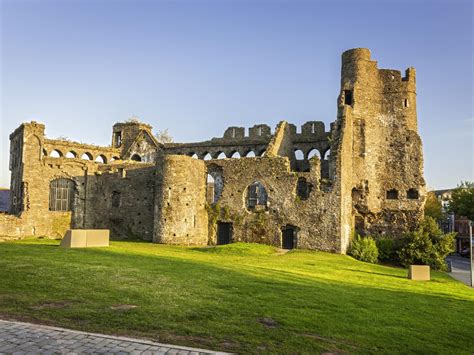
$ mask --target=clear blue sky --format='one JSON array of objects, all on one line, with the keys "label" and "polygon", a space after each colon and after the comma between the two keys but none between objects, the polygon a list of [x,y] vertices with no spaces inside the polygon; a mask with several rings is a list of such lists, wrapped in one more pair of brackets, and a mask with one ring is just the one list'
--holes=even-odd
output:
[{"label": "clear blue sky", "polygon": [[45,123],[47,137],[65,136],[74,140],[104,145],[110,144],[112,124],[135,115],[154,126],[155,131],[167,128],[177,142],[198,141],[221,135],[228,125],[251,126],[256,123],[275,125],[282,118],[298,125],[310,120],[323,120],[327,125],[336,118],[336,103],[340,82],[340,54],[348,48],[368,47],[381,68],[404,69],[413,65],[417,70],[418,116],[420,133],[424,143],[425,175],[428,186],[439,189],[453,187],[461,180],[474,180],[473,163],[473,7],[471,1],[452,0],[440,1],[183,1],[1,1],[1,67],[0,186],[9,186],[8,155],[8,136],[21,122],[35,120]]}]

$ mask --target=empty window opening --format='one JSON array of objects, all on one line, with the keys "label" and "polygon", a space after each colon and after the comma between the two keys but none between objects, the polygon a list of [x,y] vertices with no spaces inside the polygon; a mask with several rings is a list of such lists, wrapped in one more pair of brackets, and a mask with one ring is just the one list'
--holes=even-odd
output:
[{"label": "empty window opening", "polygon": [[344,90],[344,104],[347,105],[352,105],[353,103],[353,95],[352,90]]},{"label": "empty window opening", "polygon": [[131,160],[134,161],[141,162],[142,160],[141,156],[137,154],[133,154],[131,157]]},{"label": "empty window opening", "polygon": [[195,153],[194,153],[190,156],[194,159],[199,159],[198,155]]},{"label": "empty window opening", "polygon": [[324,156],[324,160],[329,160],[330,154],[331,153],[329,148],[326,152],[325,150]]},{"label": "empty window opening", "polygon": [[259,156],[261,157],[265,156],[266,152],[266,150],[262,150],[261,152],[260,150]]},{"label": "empty window opening", "polygon": [[204,156],[204,160],[212,160],[212,157],[210,153],[208,153]]},{"label": "empty window opening", "polygon": [[256,156],[254,151],[249,151],[246,155],[246,157],[255,157]]},{"label": "empty window opening", "polygon": [[257,181],[248,186],[247,193],[247,205],[248,209],[253,209],[258,206],[266,206],[267,204],[267,193],[265,187],[261,183]]},{"label": "empty window opening", "polygon": [[417,189],[412,188],[407,191],[407,198],[410,199],[418,199],[419,197],[419,193]]},{"label": "empty window opening", "polygon": [[409,100],[408,99],[404,99],[404,107],[407,108],[409,107]]},{"label": "empty window opening", "polygon": [[106,157],[103,155],[99,155],[95,160],[95,162],[103,164],[107,163],[106,162]]},{"label": "empty window opening", "polygon": [[236,136],[236,132],[235,128],[232,128],[232,138],[235,138]]},{"label": "empty window opening", "polygon": [[74,151],[70,151],[66,153],[65,157],[68,158],[77,158],[77,154]]},{"label": "empty window opening", "polygon": [[[116,208],[120,207],[121,203],[121,193],[118,191],[113,191],[112,194],[111,201],[112,207]],[[139,213],[138,215],[140,215]]]},{"label": "empty window opening", "polygon": [[262,127],[258,127],[257,130],[257,134],[258,136],[262,136]]},{"label": "empty window opening", "polygon": [[231,158],[238,158],[236,159],[241,158],[240,153],[236,151],[237,152],[234,152],[231,156]]},{"label": "empty window opening", "polygon": [[308,153],[307,159],[310,159],[314,157],[314,156],[318,156],[316,157],[320,158],[320,153],[317,149],[313,148],[314,149],[311,149]]},{"label": "empty window opening", "polygon": [[315,127],[315,123],[312,123],[311,126],[311,132],[312,134],[316,133]]},{"label": "empty window opening", "polygon": [[394,189],[390,189],[392,190],[388,190],[386,194],[386,198],[389,199],[398,199],[398,191]]},{"label": "empty window opening", "polygon": [[81,159],[86,160],[92,160],[92,155],[89,153],[84,153],[83,155],[82,153]]},{"label": "empty window opening", "polygon": [[223,152],[221,152],[217,157],[217,159],[225,159],[226,158],[226,154]]},{"label": "empty window opening", "polygon": [[283,249],[294,249],[296,245],[297,230],[296,227],[287,225],[289,226],[282,227],[282,241],[281,245]]},{"label": "empty window opening", "polygon": [[232,223],[217,222],[217,238],[216,243],[217,245],[221,245],[230,244],[232,241]]},{"label": "empty window opening", "polygon": [[62,151],[57,150],[54,150],[50,153],[50,157],[57,158],[59,158],[63,156],[64,155],[60,152]]},{"label": "empty window opening", "polygon": [[120,131],[118,132],[114,132],[114,147],[120,147],[122,144],[122,132]]},{"label": "empty window opening", "polygon": [[303,151],[298,149],[299,150],[295,150],[295,156],[296,160],[304,160],[304,155]]},{"label": "empty window opening", "polygon": [[308,199],[311,191],[311,186],[304,177],[299,177],[297,183],[297,193],[298,197],[302,200],[304,200]]},{"label": "empty window opening", "polygon": [[49,208],[49,210],[54,211],[69,211],[71,210],[74,193],[74,184],[72,180],[64,178],[58,178],[50,182]]}]

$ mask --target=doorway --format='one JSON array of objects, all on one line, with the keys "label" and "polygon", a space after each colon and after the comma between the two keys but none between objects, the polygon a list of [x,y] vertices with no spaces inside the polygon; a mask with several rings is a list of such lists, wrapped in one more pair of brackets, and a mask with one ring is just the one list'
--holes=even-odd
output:
[{"label": "doorway", "polygon": [[231,243],[232,239],[232,223],[218,222],[217,227],[217,245],[222,245]]},{"label": "doorway", "polygon": [[294,249],[296,244],[296,238],[297,234],[296,227],[288,225],[282,228],[282,248],[285,249]]}]

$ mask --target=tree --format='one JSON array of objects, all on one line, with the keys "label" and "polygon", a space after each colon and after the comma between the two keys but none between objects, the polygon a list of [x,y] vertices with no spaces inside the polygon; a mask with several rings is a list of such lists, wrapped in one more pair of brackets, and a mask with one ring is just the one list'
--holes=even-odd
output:
[{"label": "tree", "polygon": [[460,216],[467,217],[469,220],[474,221],[474,182],[465,181],[460,183],[457,188],[453,190],[449,204],[449,211],[454,213]]},{"label": "tree", "polygon": [[433,190],[427,193],[424,210],[424,212],[425,217],[431,217],[437,221],[439,221],[444,218],[443,217],[442,205],[441,203],[436,196]]},{"label": "tree", "polygon": [[172,143],[173,141],[173,139],[171,135],[169,134],[168,129],[164,129],[166,130],[158,131],[158,133],[156,135],[156,139],[161,143]]}]

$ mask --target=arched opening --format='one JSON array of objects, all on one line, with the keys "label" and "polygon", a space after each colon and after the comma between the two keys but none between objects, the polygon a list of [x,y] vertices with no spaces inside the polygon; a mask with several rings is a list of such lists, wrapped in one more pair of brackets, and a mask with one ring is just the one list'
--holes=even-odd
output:
[{"label": "arched opening", "polygon": [[81,159],[86,160],[92,160],[92,155],[90,153],[86,152],[87,153],[82,154]]},{"label": "arched opening", "polygon": [[95,162],[103,164],[107,163],[106,162],[106,157],[103,155],[99,155],[95,160]]},{"label": "arched opening", "polygon": [[208,153],[204,156],[204,160],[212,160],[212,157],[210,153]]},{"label": "arched opening", "polygon": [[419,197],[419,193],[417,189],[413,188],[412,188],[407,191],[407,198],[410,199],[418,199]]},{"label": "arched opening", "polygon": [[236,151],[237,152],[234,152],[231,156],[231,158],[237,158],[237,159],[241,158],[240,153]]},{"label": "arched opening", "polygon": [[224,152],[220,152],[217,157],[217,159],[225,159],[226,157],[226,156]]},{"label": "arched opening", "polygon": [[74,151],[70,151],[66,153],[65,157],[68,158],[77,158],[77,153],[74,152]]},{"label": "arched opening", "polygon": [[317,149],[313,148],[314,149],[311,149],[308,153],[307,159],[310,159],[314,157],[315,156],[317,156],[320,160],[321,156],[320,153]]},{"label": "arched opening", "polygon": [[258,155],[261,157],[265,156],[266,152],[266,150],[264,149],[260,151]]},{"label": "arched opening", "polygon": [[74,184],[72,180],[64,178],[58,178],[50,182],[49,205],[49,211],[71,211],[74,195]]},{"label": "arched opening", "polygon": [[255,157],[255,152],[253,151],[249,151],[246,155],[246,157]]},{"label": "arched opening", "polygon": [[191,158],[192,157],[194,159],[199,159],[198,155],[196,153],[192,154]]},{"label": "arched opening", "polygon": [[325,151],[324,154],[324,160],[329,160],[330,154],[330,149],[329,149]]},{"label": "arched opening", "polygon": [[50,157],[55,158],[59,158],[63,156],[62,152],[56,149],[54,150],[50,153]]},{"label": "arched opening", "polygon": [[207,182],[207,199],[208,203],[213,204],[217,202],[221,197],[224,185],[223,181],[222,172],[222,168],[214,164],[213,164],[208,167]]},{"label": "arched opening", "polygon": [[46,150],[47,149],[42,149],[42,157],[48,156],[48,154]]},{"label": "arched opening", "polygon": [[295,156],[296,160],[304,160],[304,154],[302,150],[298,149],[299,150],[295,150]]},{"label": "arched opening", "polygon": [[134,161],[141,162],[142,160],[141,156],[137,154],[133,154],[131,157],[131,160]]},{"label": "arched opening", "polygon": [[111,163],[113,161],[120,160],[120,158],[116,156],[114,156],[110,159]]},{"label": "arched opening", "polygon": [[257,181],[248,186],[247,191],[247,209],[252,210],[258,206],[262,206],[266,207],[268,198],[266,190],[262,183]]}]

